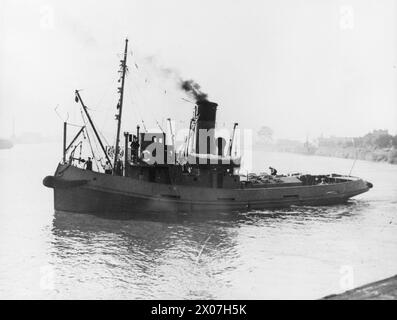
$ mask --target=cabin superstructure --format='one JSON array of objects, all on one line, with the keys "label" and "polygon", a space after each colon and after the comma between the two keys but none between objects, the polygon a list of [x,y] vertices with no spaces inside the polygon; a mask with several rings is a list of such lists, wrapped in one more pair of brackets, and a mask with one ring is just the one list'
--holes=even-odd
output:
[{"label": "cabin superstructure", "polygon": [[[183,152],[178,153],[172,139],[168,139],[165,132],[153,132],[139,133],[139,126],[136,134],[125,133],[125,140],[126,151],[124,176],[151,182],[176,185],[189,185],[212,188],[237,188],[240,184],[240,177],[238,173],[240,166],[240,159],[231,157],[226,155],[226,142],[224,138],[215,139],[215,125],[217,104],[209,101],[198,101],[195,109],[194,118],[192,119],[187,141],[188,146],[182,146]],[[166,142],[172,141],[170,145]]]}]

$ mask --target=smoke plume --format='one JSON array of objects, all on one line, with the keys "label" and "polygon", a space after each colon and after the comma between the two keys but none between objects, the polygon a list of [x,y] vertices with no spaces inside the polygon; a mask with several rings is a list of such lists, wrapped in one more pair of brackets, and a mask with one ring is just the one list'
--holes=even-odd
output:
[{"label": "smoke plume", "polygon": [[199,102],[208,101],[208,95],[202,91],[200,85],[193,80],[184,80],[178,71],[172,68],[165,67],[160,65],[157,60],[156,56],[148,56],[143,59],[144,64],[152,67],[158,75],[166,79],[170,79],[177,82],[178,88],[182,90],[191,97],[196,101],[194,102]]},{"label": "smoke plume", "polygon": [[205,93],[201,91],[201,88],[199,84],[192,80],[181,80],[180,86],[182,90],[183,90],[191,96],[197,101],[195,102],[203,101],[207,101],[208,95]]}]

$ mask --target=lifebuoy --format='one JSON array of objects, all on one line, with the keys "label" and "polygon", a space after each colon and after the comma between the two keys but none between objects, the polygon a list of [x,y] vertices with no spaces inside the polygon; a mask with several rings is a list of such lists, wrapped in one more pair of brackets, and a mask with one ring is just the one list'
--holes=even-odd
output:
[{"label": "lifebuoy", "polygon": [[[151,160],[150,155],[151,157],[151,153],[147,150],[144,150],[142,153],[142,157],[143,155],[142,160],[145,162],[149,162]],[[145,157],[145,154],[148,154],[148,157]]]},{"label": "lifebuoy", "polygon": [[[115,154],[115,150],[114,146],[112,146],[107,148],[107,153],[109,157],[114,158]],[[119,149],[119,157],[123,157],[124,155],[124,150],[120,148]]]},{"label": "lifebuoy", "polygon": [[112,158],[114,157],[115,151],[113,146],[109,147],[108,146],[107,152],[108,156]]}]

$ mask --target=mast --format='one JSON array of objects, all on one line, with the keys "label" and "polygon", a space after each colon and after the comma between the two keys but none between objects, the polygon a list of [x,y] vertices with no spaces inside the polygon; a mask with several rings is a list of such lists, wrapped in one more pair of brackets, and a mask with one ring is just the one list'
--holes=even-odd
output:
[{"label": "mast", "polygon": [[113,168],[116,168],[116,165],[118,160],[119,150],[120,136],[121,124],[122,114],[123,102],[124,90],[125,78],[127,67],[126,62],[127,64],[127,61],[128,39],[125,39],[125,44],[124,59],[120,61],[121,63],[121,70],[118,72],[121,72],[121,87],[118,88],[120,95],[119,101],[117,106],[118,112],[118,114],[116,114],[116,120],[118,121],[117,128],[116,142],[115,149],[114,163]]},{"label": "mast", "polygon": [[106,151],[101,139],[89,114],[87,108],[84,103],[80,95],[78,90],[75,91],[76,97],[76,102],[80,102],[87,117],[91,126],[98,141],[104,153],[106,158],[109,162],[110,165],[111,163],[111,162]]}]

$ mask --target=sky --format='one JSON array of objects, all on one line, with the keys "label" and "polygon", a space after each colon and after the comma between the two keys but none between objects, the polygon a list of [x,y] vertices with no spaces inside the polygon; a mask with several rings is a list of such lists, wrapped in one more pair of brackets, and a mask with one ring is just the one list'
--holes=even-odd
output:
[{"label": "sky", "polygon": [[0,137],[10,136],[15,125],[16,135],[31,131],[50,136],[62,136],[62,120],[81,124],[79,106],[74,103],[74,89],[82,89],[81,94],[99,128],[113,137],[116,127],[114,115],[117,102],[118,70],[125,37],[129,39],[128,63],[129,67],[124,110],[124,130],[133,130],[137,123],[152,127],[163,123],[169,117],[186,126],[192,114],[193,105],[183,99],[192,99],[178,88],[179,79],[194,79],[208,95],[209,99],[219,104],[217,117],[218,125],[232,128],[234,122],[238,122],[241,128],[258,129],[262,126],[272,127],[277,138],[300,139],[313,138],[320,135],[359,136],[375,129],[388,129],[390,133],[397,134],[397,4],[395,0],[273,0],[205,0],[199,1],[183,0],[121,0],[105,1],[83,0],[56,1],[0,0]]}]

